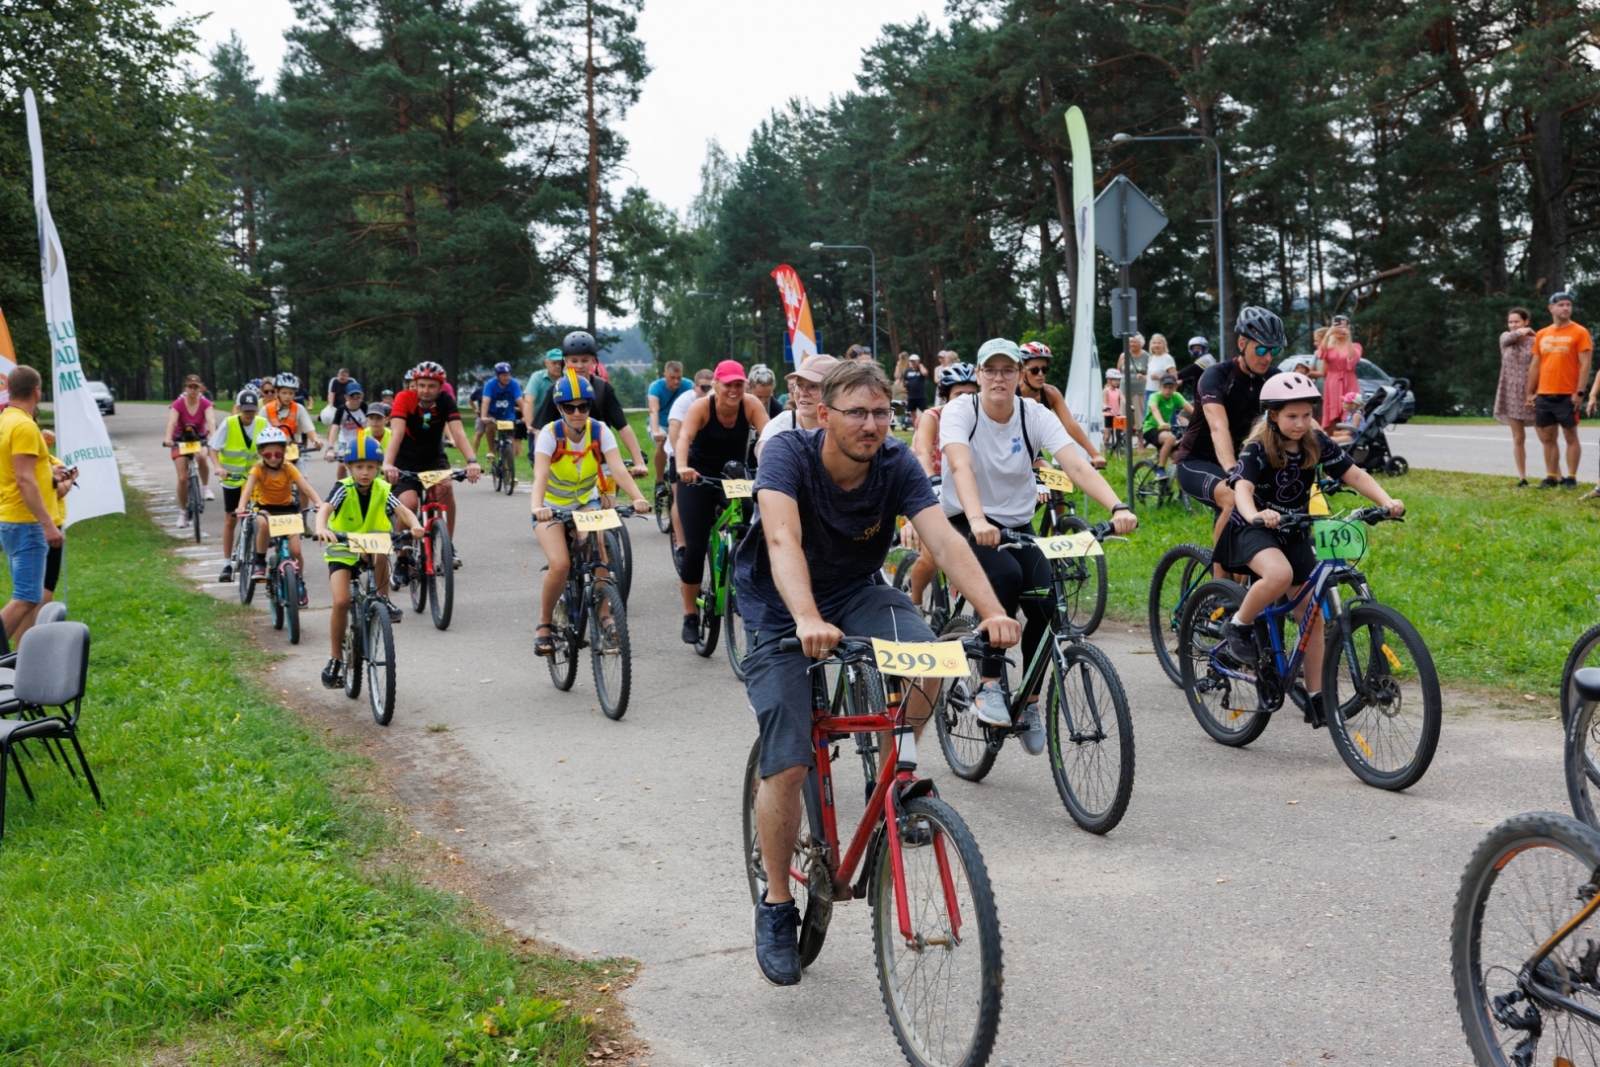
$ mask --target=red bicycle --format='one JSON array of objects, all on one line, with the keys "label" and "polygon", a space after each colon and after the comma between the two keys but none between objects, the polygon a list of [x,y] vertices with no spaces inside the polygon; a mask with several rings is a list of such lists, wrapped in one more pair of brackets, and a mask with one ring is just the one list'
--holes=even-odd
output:
[{"label": "red bicycle", "polygon": [[[844,638],[827,659],[811,665],[815,765],[802,792],[804,815],[789,871],[802,918],[798,944],[803,967],[819,955],[835,904],[863,898],[870,900],[879,984],[891,1026],[908,1061],[917,1067],[982,1067],[992,1051],[999,1021],[1002,981],[1000,927],[987,869],[970,830],[950,806],[937,797],[931,780],[916,778],[916,743],[905,713],[906,680],[880,674],[878,664],[897,666],[867,638]],[[854,790],[834,788],[832,768],[844,737],[852,736],[864,775],[865,806],[847,850],[840,852],[836,805]],[[751,750],[745,776],[743,824],[747,873],[753,904],[761,901],[768,882],[755,823],[755,798],[760,785],[760,740]],[[967,657],[982,657],[986,645],[974,636],[961,642]],[[782,651],[799,651],[801,642],[792,637],[779,644]],[[825,667],[838,666],[830,696]]]},{"label": "red bicycle", "polygon": [[455,564],[445,505],[435,498],[434,487],[447,479],[459,482],[466,478],[466,470],[445,470],[401,473],[401,477],[418,480],[424,488],[417,518],[425,530],[425,537],[408,545],[398,553],[391,569],[391,585],[395,590],[408,583],[413,611],[420,613],[430,605],[434,625],[441,630],[449,628],[453,609],[453,577]]}]

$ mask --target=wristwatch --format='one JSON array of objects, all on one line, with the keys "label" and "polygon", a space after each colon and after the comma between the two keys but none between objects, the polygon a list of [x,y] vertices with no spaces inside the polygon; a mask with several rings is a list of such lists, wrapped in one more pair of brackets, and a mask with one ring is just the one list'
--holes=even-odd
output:
[{"label": "wristwatch", "polygon": [[1114,515],[1119,511],[1125,510],[1131,513],[1133,509],[1128,505],[1120,502],[1111,508],[1111,514]]}]

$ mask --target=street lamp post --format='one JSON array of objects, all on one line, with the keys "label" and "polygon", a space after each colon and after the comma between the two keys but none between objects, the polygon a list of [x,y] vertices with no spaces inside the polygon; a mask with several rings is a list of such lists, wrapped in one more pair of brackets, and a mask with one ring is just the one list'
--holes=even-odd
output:
[{"label": "street lamp post", "polygon": [[1218,359],[1227,359],[1226,339],[1227,335],[1224,278],[1224,246],[1222,160],[1219,146],[1214,138],[1201,134],[1167,135],[1132,135],[1125,133],[1116,133],[1110,140],[1115,144],[1124,144],[1143,141],[1179,141],[1196,140],[1203,141],[1210,145],[1216,154],[1216,173],[1214,223],[1214,239],[1218,285],[1217,297],[1219,322]]},{"label": "street lamp post", "polygon": [[[724,325],[729,330],[729,359],[734,359],[734,325],[729,321],[725,321]],[[695,297],[720,298],[722,294],[713,292],[703,292],[695,290],[688,290],[684,296]],[[731,321],[731,316],[727,317]]]},{"label": "street lamp post", "polygon": [[867,250],[871,259],[871,348],[873,357],[877,362],[877,325],[876,312],[877,308],[876,293],[876,267],[875,252],[870,246],[847,244],[833,245],[818,241],[810,243],[810,248],[815,251],[828,250]]}]

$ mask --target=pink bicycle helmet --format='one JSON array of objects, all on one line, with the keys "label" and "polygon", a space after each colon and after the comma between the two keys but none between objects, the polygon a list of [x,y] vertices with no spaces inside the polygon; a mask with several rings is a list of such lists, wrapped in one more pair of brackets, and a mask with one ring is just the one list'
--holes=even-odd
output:
[{"label": "pink bicycle helmet", "polygon": [[1267,380],[1261,389],[1260,402],[1264,408],[1278,408],[1290,402],[1303,401],[1315,402],[1320,399],[1320,394],[1311,380],[1298,372],[1277,375]]},{"label": "pink bicycle helmet", "polygon": [[1343,395],[1342,402],[1345,404],[1355,403],[1359,404],[1362,400],[1361,394],[1356,391],[1352,391]]}]

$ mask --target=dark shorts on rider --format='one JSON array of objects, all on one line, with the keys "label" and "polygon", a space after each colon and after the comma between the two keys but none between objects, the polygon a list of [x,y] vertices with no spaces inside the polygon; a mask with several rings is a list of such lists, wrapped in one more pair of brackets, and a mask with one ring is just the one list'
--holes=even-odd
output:
[{"label": "dark shorts on rider", "polygon": [[[418,493],[419,500],[426,499],[426,493],[419,479],[412,473],[402,473],[393,486],[393,492],[397,495],[407,492]],[[448,463],[429,470],[450,470]]]},{"label": "dark shorts on rider", "polygon": [[[758,720],[761,744],[759,772],[765,778],[792,767],[814,765],[811,736],[812,716],[810,661],[802,652],[780,652],[780,640],[793,636],[793,629],[759,632],[747,626],[748,650],[744,663],[748,698]],[[865,585],[826,620],[849,636],[872,637],[902,641],[931,641],[936,638],[905,593],[887,585]]]},{"label": "dark shorts on rider", "polygon": [[224,515],[232,515],[236,513],[240,500],[243,487],[242,483],[237,486],[223,485]]},{"label": "dark shorts on rider", "polygon": [[1190,497],[1206,504],[1216,511],[1221,511],[1215,504],[1213,495],[1215,486],[1228,482],[1228,475],[1218,463],[1200,459],[1186,459],[1176,464],[1175,476],[1181,490]]},{"label": "dark shorts on rider", "polygon": [[1169,429],[1165,429],[1157,427],[1143,431],[1142,436],[1144,441],[1148,446],[1158,448],[1160,447],[1160,435],[1164,432],[1174,432]]},{"label": "dark shorts on rider", "polygon": [[1216,547],[1215,560],[1232,573],[1254,573],[1248,566],[1250,560],[1262,551],[1273,548],[1282,550],[1292,568],[1294,585],[1304,584],[1318,563],[1310,536],[1303,531],[1282,535],[1275,530],[1229,522]]}]

